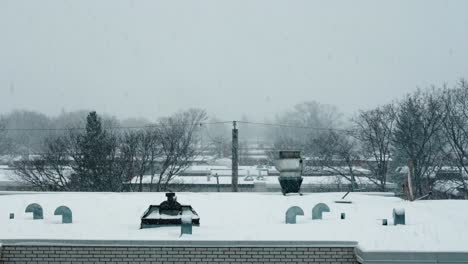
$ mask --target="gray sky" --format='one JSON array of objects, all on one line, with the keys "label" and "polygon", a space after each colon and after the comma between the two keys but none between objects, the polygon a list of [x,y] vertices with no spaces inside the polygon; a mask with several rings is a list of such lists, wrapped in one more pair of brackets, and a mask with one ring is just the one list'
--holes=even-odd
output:
[{"label": "gray sky", "polygon": [[51,114],[83,108],[106,112],[122,117],[141,116],[151,119],[188,107],[201,107],[222,119],[239,119],[243,114],[261,120],[302,101],[314,100],[338,106],[343,112],[348,113],[387,102],[419,87],[446,82],[453,84],[459,77],[468,77],[468,1],[390,0],[386,1],[236,0],[189,1],[119,0],[40,1],[0,0],[0,83],[1,95],[0,112],[4,113],[20,107]]}]

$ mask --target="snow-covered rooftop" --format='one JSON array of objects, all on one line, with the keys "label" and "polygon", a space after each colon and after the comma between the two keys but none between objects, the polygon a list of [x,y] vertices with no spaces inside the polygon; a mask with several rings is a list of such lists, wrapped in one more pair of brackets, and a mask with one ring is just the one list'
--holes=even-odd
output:
[{"label": "snow-covered rooftop", "polygon": [[[333,202],[342,198],[343,193],[320,193],[284,196],[279,193],[177,193],[179,203],[192,206],[200,216],[200,227],[194,227],[193,235],[180,237],[180,227],[169,227],[139,230],[141,214],[152,204],[158,204],[166,199],[164,193],[44,193],[40,194],[0,195],[0,211],[4,217],[0,217],[0,239],[51,239],[116,240],[203,240],[247,241],[256,240],[281,241],[357,241],[360,247],[369,250],[418,251],[468,251],[468,201],[456,200],[407,202],[395,197],[386,197],[376,194],[351,193],[346,199],[351,200],[352,204],[339,204]],[[406,212],[406,225],[392,226],[382,226],[380,218],[392,219],[392,208],[404,208]],[[60,216],[53,216],[54,209],[62,205],[70,207],[73,212],[73,224],[61,224]],[[305,216],[298,216],[296,225],[285,224],[285,211],[292,206],[299,206],[305,211]],[[23,213],[29,203],[40,203],[44,210],[44,220],[33,220],[31,215]],[[311,213],[313,206],[321,202],[327,203],[331,210],[330,214],[325,212],[323,220],[311,220]],[[15,219],[11,220],[7,217],[9,213],[15,213]],[[346,213],[346,220],[340,220],[341,212]]]}]

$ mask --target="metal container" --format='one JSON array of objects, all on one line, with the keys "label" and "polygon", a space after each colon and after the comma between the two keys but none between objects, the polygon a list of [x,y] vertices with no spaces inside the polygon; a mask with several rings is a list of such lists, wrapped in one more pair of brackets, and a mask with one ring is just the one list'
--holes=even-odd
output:
[{"label": "metal container", "polygon": [[278,179],[284,195],[288,193],[300,193],[300,188],[303,180],[302,176],[303,168],[303,161],[300,155],[300,151],[279,151],[279,159],[277,160],[275,165],[280,174]]}]

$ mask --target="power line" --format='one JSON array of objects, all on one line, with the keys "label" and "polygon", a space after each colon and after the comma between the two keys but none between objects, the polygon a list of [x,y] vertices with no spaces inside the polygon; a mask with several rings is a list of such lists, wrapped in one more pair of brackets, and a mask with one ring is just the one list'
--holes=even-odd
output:
[{"label": "power line", "polygon": [[[72,127],[68,128],[8,128],[0,129],[0,130],[7,131],[59,131],[80,130],[84,130],[87,128],[83,127]],[[152,128],[161,127],[161,125],[155,124],[156,125],[138,126],[122,126],[108,127],[104,127],[104,129],[119,130],[124,130]],[[196,125],[202,126],[203,125],[223,124],[232,123],[232,121],[220,121],[218,122],[201,122]],[[169,126],[185,126],[185,124],[173,124]]]},{"label": "power line", "polygon": [[277,127],[296,128],[301,129],[320,130],[323,131],[334,131],[349,132],[353,132],[354,130],[345,129],[333,128],[324,128],[308,126],[293,125],[285,124],[265,123],[257,122],[241,121],[237,121],[237,123],[240,123],[258,125],[268,126]]},{"label": "power line", "polygon": [[[292,125],[287,124],[269,123],[258,122],[242,121],[234,121],[235,122],[243,124],[259,125],[264,126],[276,127],[293,128],[310,130],[331,131],[336,131],[348,133],[352,133],[356,131],[356,129],[325,128],[308,126]],[[70,128],[5,128],[0,130],[7,131],[57,131],[80,130],[85,130],[85,127],[74,127]],[[103,129],[117,129],[115,130],[123,129],[137,129],[154,128],[162,126],[154,123],[154,125],[140,126],[124,126],[108,127]],[[194,124],[201,127],[206,125],[227,124],[232,124],[233,121],[218,121],[214,122],[202,122]],[[205,129],[204,133],[205,132],[211,142],[220,143],[227,143],[216,139],[209,133],[208,129]],[[32,152],[31,155],[42,155],[46,153],[36,153]],[[242,147],[238,149],[245,150],[249,148],[242,148]],[[173,124],[170,126],[180,126],[177,124]],[[181,127],[187,124],[180,124]]]},{"label": "power line", "polygon": [[[306,126],[285,124],[271,123],[256,122],[244,121],[236,121],[237,123],[275,127],[292,128],[311,130],[328,131],[337,131],[350,133],[356,131],[353,129],[327,128],[320,127]],[[36,132],[47,131],[60,131],[81,130],[85,130],[85,127],[71,127],[69,128],[6,128],[0,129],[0,131],[21,131]],[[144,129],[162,127],[158,123],[153,125],[139,126],[123,126],[107,127],[103,129],[118,130]],[[233,121],[217,121],[215,122],[201,122],[196,125],[200,126],[222,124],[232,124]],[[173,124],[169,126],[179,126],[178,124]],[[184,126],[186,125],[181,123],[180,126]]]}]

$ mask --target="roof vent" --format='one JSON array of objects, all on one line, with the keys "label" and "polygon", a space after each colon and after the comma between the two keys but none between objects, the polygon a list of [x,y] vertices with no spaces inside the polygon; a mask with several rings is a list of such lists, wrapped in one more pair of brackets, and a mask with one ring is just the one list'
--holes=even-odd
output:
[{"label": "roof vent", "polygon": [[200,222],[200,219],[198,215],[192,208],[190,205],[182,205],[178,203],[175,194],[176,193],[166,193],[167,200],[162,202],[160,205],[151,205],[145,212],[141,218],[141,222],[140,229],[147,228],[176,225],[182,225],[182,218],[187,219],[191,218],[192,225],[199,226]]},{"label": "roof vent", "polygon": [[303,161],[300,155],[300,151],[279,151],[279,159],[277,160],[275,165],[277,170],[281,173],[278,179],[281,186],[282,192],[284,196],[288,193],[300,193],[300,188],[303,180],[302,176],[303,166]]},{"label": "roof vent", "polygon": [[192,234],[192,220],[191,216],[187,215],[183,215],[181,219],[182,224],[181,225],[181,236],[185,234]]},{"label": "roof vent", "polygon": [[38,204],[37,203],[33,203],[29,205],[28,205],[25,211],[27,213],[33,212],[33,219],[35,220],[39,219],[43,219],[43,211],[42,207]]},{"label": "roof vent", "polygon": [[72,213],[71,209],[66,206],[60,206],[55,210],[54,215],[61,215],[62,217],[62,222],[63,224],[72,223]]},{"label": "roof vent", "polygon": [[312,219],[322,219],[322,216],[323,212],[330,212],[330,208],[327,205],[323,203],[318,203],[320,204],[315,205],[312,210]]},{"label": "roof vent", "polygon": [[394,209],[393,210],[393,217],[394,225],[405,225],[405,210],[402,208],[396,208]]},{"label": "roof vent", "polygon": [[302,216],[304,215],[304,211],[300,207],[296,206],[293,206],[288,209],[286,213],[286,224],[296,224],[296,216],[300,215]]}]

